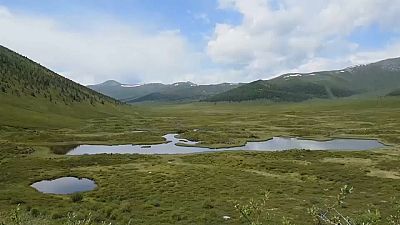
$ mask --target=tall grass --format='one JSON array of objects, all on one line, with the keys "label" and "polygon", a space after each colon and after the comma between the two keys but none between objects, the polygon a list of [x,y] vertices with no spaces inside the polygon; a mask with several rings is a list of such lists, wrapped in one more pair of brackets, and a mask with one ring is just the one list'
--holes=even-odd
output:
[{"label": "tall grass", "polygon": [[[341,210],[347,207],[346,199],[353,191],[353,187],[346,185],[341,188],[339,193],[336,197],[336,201],[322,207],[314,205],[304,213],[311,217],[315,225],[377,225],[381,224],[396,225],[400,225],[400,208],[398,204],[392,205],[395,209],[393,214],[383,218],[379,210],[366,208],[363,212],[356,215],[348,215]],[[64,220],[52,220],[34,213],[22,210],[19,206],[8,215],[3,215],[3,220],[0,219],[0,225],[117,225],[110,222],[102,221],[93,221],[90,213],[86,218],[79,218],[73,213],[69,214]],[[252,199],[246,204],[235,203],[235,207],[239,215],[242,219],[243,223],[250,225],[278,225],[273,222],[274,215],[270,212],[274,210],[268,207],[269,195],[268,191],[261,199]],[[289,216],[285,216],[280,219],[282,225],[296,225]],[[132,225],[130,222],[125,225]]]},{"label": "tall grass", "polygon": [[[377,225],[381,224],[400,225],[400,208],[398,204],[393,205],[390,207],[395,207],[395,213],[384,218],[381,215],[380,211],[376,209],[362,209],[365,211],[355,215],[348,215],[342,211],[345,207],[347,209],[346,200],[353,191],[353,187],[346,185],[341,188],[339,193],[336,197],[336,201],[321,207],[315,205],[308,209],[306,213],[311,216],[315,225]],[[256,200],[252,199],[248,203],[243,205],[239,204],[235,204],[235,207],[239,213],[241,218],[243,218],[246,223],[250,225],[277,225],[271,222],[273,217],[271,210],[268,206],[269,195],[267,192],[264,197]],[[281,217],[281,225],[296,225],[293,221],[287,217]]]}]

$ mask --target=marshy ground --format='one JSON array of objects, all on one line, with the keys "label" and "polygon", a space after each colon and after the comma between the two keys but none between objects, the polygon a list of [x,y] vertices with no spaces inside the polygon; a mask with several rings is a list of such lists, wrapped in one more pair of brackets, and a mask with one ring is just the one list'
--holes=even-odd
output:
[{"label": "marshy ground", "polygon": [[[243,224],[234,208],[234,202],[246,202],[252,198],[259,198],[266,191],[270,192],[269,209],[278,219],[285,215],[300,224],[311,224],[306,208],[333,200],[339,188],[346,184],[353,186],[355,191],[348,201],[347,213],[356,213],[367,208],[379,208],[384,215],[391,213],[389,207],[400,192],[400,102],[398,98],[363,100],[319,101],[294,104],[277,104],[273,105],[248,103],[234,104],[201,104],[139,105],[130,107],[116,116],[97,116],[90,119],[83,119],[76,125],[61,129],[52,127],[29,127],[3,125],[0,132],[0,212],[7,212],[20,204],[23,209],[34,209],[60,222],[71,212],[77,212],[81,217],[91,213],[94,219],[124,224],[130,221],[134,224]],[[162,143],[165,133],[180,133],[182,138],[200,142],[202,146],[222,147],[243,145],[246,141],[265,140],[275,136],[292,136],[322,140],[337,137],[376,138],[389,146],[371,151],[345,152],[313,151],[296,150],[280,152],[225,152],[183,155],[109,155],[69,156],[53,154],[51,147],[55,145],[98,144],[143,144]],[[28,185],[37,181],[65,176],[86,177],[96,181],[98,189],[83,194],[83,201],[72,203],[69,196],[41,194]],[[229,220],[223,219],[229,215]]]}]

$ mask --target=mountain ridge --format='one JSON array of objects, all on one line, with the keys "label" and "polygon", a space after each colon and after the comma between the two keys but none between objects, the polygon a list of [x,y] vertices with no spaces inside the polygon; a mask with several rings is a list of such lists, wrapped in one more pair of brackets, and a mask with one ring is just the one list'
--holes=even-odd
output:
[{"label": "mountain ridge", "polygon": [[213,84],[205,85],[200,85],[189,81],[183,82],[176,82],[171,84],[151,83],[136,85],[123,84],[116,81],[109,80],[100,84],[94,85],[89,85],[88,87],[94,90],[128,103],[134,103],[146,101],[196,101],[205,99],[210,96],[232,89],[241,85],[240,83],[236,84],[230,83]]},{"label": "mountain ridge", "polygon": [[277,102],[283,101],[287,102],[298,101],[302,101],[315,98],[329,99],[347,97],[366,94],[368,93],[377,96],[382,96],[386,93],[399,87],[400,85],[400,58],[392,58],[379,61],[374,63],[349,67],[339,70],[325,71],[306,73],[290,73],[284,74],[269,80],[261,80],[250,83],[238,88],[221,93],[206,99],[205,101],[215,102],[222,101],[245,101],[261,99],[265,99]]}]

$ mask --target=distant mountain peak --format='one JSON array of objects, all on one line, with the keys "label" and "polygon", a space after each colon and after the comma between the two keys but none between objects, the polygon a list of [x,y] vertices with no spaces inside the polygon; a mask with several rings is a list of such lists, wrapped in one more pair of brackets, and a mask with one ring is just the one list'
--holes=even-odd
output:
[{"label": "distant mountain peak", "polygon": [[117,81],[113,80],[110,80],[106,81],[102,83],[95,85],[89,85],[89,87],[97,86],[102,87],[115,87],[130,88],[134,88],[142,86],[142,84],[123,84]]},{"label": "distant mountain peak", "polygon": [[106,81],[98,85],[105,86],[122,86],[120,85],[122,84],[117,81],[113,80],[110,80]]}]

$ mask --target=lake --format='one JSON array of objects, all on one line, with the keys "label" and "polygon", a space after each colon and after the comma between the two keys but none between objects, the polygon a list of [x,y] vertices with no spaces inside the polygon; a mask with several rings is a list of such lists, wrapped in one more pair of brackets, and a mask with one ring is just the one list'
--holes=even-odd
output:
[{"label": "lake", "polygon": [[[244,150],[265,151],[281,151],[295,149],[318,150],[350,151],[359,150],[367,150],[381,148],[385,146],[385,145],[376,140],[356,139],[337,139],[326,141],[305,140],[297,138],[275,137],[267,141],[255,142],[247,142],[245,146],[237,147],[215,149],[199,147],[195,146],[197,142],[177,138],[178,134],[168,134],[163,136],[167,141],[167,143],[152,145],[87,145],[71,146],[69,150],[64,152],[68,155],[81,155],[104,154],[185,154],[205,152],[228,151]],[[188,146],[180,146],[176,144],[190,145]]]}]

